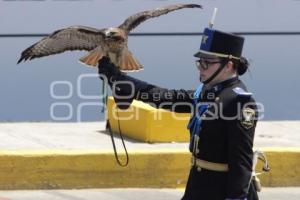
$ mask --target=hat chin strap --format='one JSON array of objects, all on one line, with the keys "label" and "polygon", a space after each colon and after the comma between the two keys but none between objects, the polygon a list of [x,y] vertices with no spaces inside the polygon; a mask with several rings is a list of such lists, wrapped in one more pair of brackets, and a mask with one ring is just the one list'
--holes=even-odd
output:
[{"label": "hat chin strap", "polygon": [[225,65],[223,62],[219,67],[217,71],[215,71],[215,73],[206,80],[202,82],[204,83],[202,84],[207,84],[213,80],[221,71],[225,66]]}]

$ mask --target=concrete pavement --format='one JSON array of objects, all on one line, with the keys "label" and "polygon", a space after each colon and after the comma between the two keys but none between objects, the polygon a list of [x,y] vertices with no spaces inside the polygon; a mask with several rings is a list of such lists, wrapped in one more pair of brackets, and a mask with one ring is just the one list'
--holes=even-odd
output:
[{"label": "concrete pavement", "polygon": [[[28,123],[25,122],[21,123],[0,123],[0,138],[1,136],[0,150],[52,150],[56,149],[63,150],[112,150],[112,146],[110,136],[104,131],[106,123],[102,122],[67,123],[50,123],[40,122]],[[260,121],[257,126],[254,146],[258,148],[265,147],[300,147],[300,121]],[[176,142],[168,143],[160,143],[150,144],[126,138],[126,144],[129,150],[146,149],[178,149],[187,150],[188,146],[188,143],[180,143]],[[120,142],[118,138],[116,142]]]},{"label": "concrete pavement", "polygon": [[[190,154],[188,150],[188,143],[181,143],[175,142],[150,144],[126,138],[125,140],[129,154],[130,162],[128,167],[122,168],[116,164],[109,134],[105,130],[105,123],[95,122],[91,123],[0,123],[0,189],[56,189],[89,188],[172,188],[185,187],[190,163]],[[300,139],[300,121],[294,121],[263,121],[258,124],[255,142],[255,147],[266,151],[272,169],[270,173],[261,176],[263,185],[268,186],[300,186]],[[116,138],[117,145],[123,159],[121,143],[120,139]]]},{"label": "concrete pavement", "polygon": [[[147,200],[179,200],[182,196],[185,190],[181,189],[85,189],[81,190],[37,190],[29,191],[31,190],[13,191],[0,191],[0,200],[142,200],[140,199]],[[260,200],[300,200],[300,188],[294,187],[290,187],[288,188],[263,188],[263,191],[259,193]]]}]

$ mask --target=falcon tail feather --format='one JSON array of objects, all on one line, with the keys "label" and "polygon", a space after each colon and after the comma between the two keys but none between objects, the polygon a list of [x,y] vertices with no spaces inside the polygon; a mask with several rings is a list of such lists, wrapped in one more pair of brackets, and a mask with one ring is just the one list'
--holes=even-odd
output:
[{"label": "falcon tail feather", "polygon": [[96,67],[98,63],[98,61],[102,59],[103,55],[104,54],[100,51],[93,51],[84,56],[79,59],[80,63],[81,61],[82,63],[92,67]]},{"label": "falcon tail feather", "polygon": [[120,70],[125,72],[128,71],[138,71],[143,69],[143,67],[139,62],[132,54],[129,50],[124,50],[122,56],[119,61],[119,66]]}]

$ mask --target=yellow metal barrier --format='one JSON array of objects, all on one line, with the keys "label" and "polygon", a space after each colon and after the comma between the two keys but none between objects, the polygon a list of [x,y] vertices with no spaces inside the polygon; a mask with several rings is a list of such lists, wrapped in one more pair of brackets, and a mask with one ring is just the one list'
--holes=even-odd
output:
[{"label": "yellow metal barrier", "polygon": [[131,138],[142,141],[151,143],[156,142],[189,142],[189,132],[187,128],[187,125],[190,118],[190,114],[184,113],[178,113],[172,112],[162,109],[157,109],[149,105],[139,101],[134,101],[128,109],[124,110],[118,109],[112,97],[108,97],[108,119],[112,129],[115,132],[119,132],[119,125],[123,134]]}]

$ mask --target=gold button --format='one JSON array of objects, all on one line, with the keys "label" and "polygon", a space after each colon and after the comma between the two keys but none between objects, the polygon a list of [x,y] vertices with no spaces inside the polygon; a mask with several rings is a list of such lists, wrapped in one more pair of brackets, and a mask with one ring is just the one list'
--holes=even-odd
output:
[{"label": "gold button", "polygon": [[203,169],[201,167],[197,167],[197,171],[199,172]]}]

